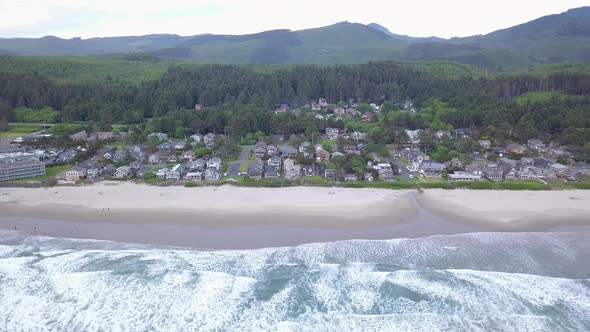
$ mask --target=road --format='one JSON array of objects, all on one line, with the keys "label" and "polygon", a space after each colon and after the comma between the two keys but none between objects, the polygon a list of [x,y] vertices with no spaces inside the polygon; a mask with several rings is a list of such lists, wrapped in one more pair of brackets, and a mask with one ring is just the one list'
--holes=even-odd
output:
[{"label": "road", "polygon": [[228,167],[227,174],[228,177],[232,177],[239,176],[239,172],[240,166],[243,163],[248,161],[250,156],[251,151],[254,149],[254,145],[249,145],[247,146],[242,146],[242,150],[238,160],[230,163],[228,163]]},{"label": "road", "polygon": [[[400,178],[406,179],[410,179],[410,174],[412,174],[407,168],[406,169],[406,165],[404,165],[398,162],[395,158],[391,157],[390,160],[393,166],[398,168],[398,170],[401,169],[401,173],[397,176]],[[417,175],[417,173],[415,173],[412,175]]]}]

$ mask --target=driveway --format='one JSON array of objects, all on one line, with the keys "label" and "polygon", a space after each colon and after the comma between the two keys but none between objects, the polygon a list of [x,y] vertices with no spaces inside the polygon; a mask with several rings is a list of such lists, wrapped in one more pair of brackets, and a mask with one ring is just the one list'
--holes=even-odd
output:
[{"label": "driveway", "polygon": [[252,144],[247,146],[242,146],[242,150],[241,152],[238,160],[230,163],[228,163],[227,177],[234,177],[239,175],[239,173],[240,165],[245,162],[248,162],[250,155],[251,151],[255,148]]}]

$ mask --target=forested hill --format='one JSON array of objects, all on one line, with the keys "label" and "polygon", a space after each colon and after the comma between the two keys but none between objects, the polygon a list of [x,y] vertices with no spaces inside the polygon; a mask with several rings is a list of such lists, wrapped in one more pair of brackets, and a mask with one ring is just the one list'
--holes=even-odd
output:
[{"label": "forested hill", "polygon": [[590,7],[582,7],[559,14],[543,17],[533,21],[485,35],[445,40],[440,38],[417,38],[395,34],[377,23],[367,25],[345,22],[319,28],[295,31],[277,30],[245,35],[212,35],[180,36],[167,34],[123,37],[80,39],[63,39],[51,36],[30,39],[22,38],[0,38],[0,54],[23,55],[65,55],[98,56],[133,53],[144,53],[160,58],[176,58],[198,63],[267,64],[341,64],[362,63],[372,60],[432,61],[454,61],[489,69],[505,71],[522,70],[539,64],[569,61],[590,61]]},{"label": "forested hill", "polygon": [[[34,71],[0,72],[0,123],[15,119],[14,108],[40,109],[48,106],[58,111],[62,122],[85,121],[108,124],[117,123],[136,124],[151,118],[169,119],[159,125],[172,126],[172,132],[224,132],[227,128],[240,135],[256,132],[289,134],[321,129],[335,123],[319,122],[312,117],[299,116],[292,112],[275,115],[274,110],[281,104],[289,104],[293,109],[321,98],[327,98],[330,103],[347,102],[352,98],[358,103],[387,104],[380,120],[402,128],[455,128],[475,126],[481,128],[517,128],[524,138],[540,135],[557,137],[566,134],[579,144],[590,139],[590,73],[576,69],[589,68],[583,64],[566,65],[563,70],[554,66],[541,71],[508,74],[492,73],[453,63],[413,63],[375,62],[365,64],[328,66],[306,65],[267,68],[238,65],[171,66],[160,78],[136,84],[108,77],[84,82],[57,82]],[[400,113],[401,105],[409,97],[421,111],[415,114]],[[194,112],[195,103],[199,103],[206,109],[199,113]],[[179,125],[183,126],[180,131],[173,129]]]}]

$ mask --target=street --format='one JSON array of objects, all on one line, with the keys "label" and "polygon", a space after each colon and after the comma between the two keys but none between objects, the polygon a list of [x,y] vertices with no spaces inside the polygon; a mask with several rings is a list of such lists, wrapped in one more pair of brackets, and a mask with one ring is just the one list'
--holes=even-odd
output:
[{"label": "street", "polygon": [[227,175],[228,177],[232,177],[239,176],[239,172],[240,166],[243,163],[248,161],[250,156],[250,154],[254,147],[253,145],[250,145],[246,146],[242,146],[242,150],[238,160],[230,163],[228,163]]}]

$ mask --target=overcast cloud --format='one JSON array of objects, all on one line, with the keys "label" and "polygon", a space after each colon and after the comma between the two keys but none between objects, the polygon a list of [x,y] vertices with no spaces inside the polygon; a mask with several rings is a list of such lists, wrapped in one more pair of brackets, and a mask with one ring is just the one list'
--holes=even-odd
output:
[{"label": "overcast cloud", "polygon": [[192,35],[204,33],[227,34],[244,34],[280,28],[296,30],[323,26],[346,20],[365,24],[373,22],[379,23],[395,33],[419,37],[428,36],[450,37],[483,34],[522,23],[545,15],[559,13],[575,7],[590,6],[590,0],[501,0],[489,1],[467,0],[423,0],[401,1],[394,0],[334,1],[310,0],[285,1],[275,0],[243,0],[239,1],[223,0],[174,0],[164,1],[142,0],[102,0],[98,1],[70,0],[0,0],[0,37],[39,37],[47,35],[55,35],[61,37],[97,37],[169,33],[183,35]]}]

